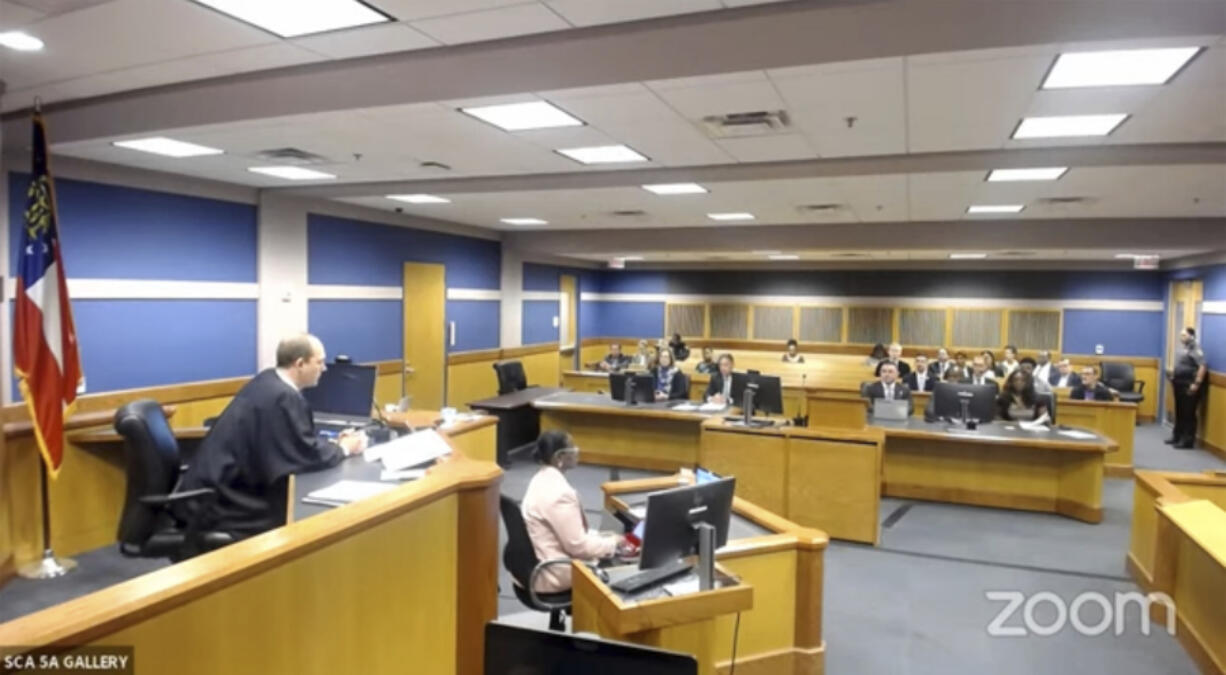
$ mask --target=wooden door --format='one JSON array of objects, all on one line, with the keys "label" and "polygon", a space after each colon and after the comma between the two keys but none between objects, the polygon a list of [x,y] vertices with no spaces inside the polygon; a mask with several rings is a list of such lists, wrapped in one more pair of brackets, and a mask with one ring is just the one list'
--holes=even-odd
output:
[{"label": "wooden door", "polygon": [[577,280],[573,275],[561,275],[559,288],[560,292],[559,303],[559,331],[560,363],[562,370],[569,370],[577,367],[576,359],[580,350],[577,341],[577,307],[578,303]]},{"label": "wooden door", "polygon": [[405,391],[412,399],[412,408],[422,410],[439,410],[443,405],[444,400],[446,355],[445,348],[445,268],[442,264],[405,263],[403,269],[403,296]]},{"label": "wooden door", "polygon": [[[1203,282],[1199,280],[1184,280],[1182,281],[1172,281],[1170,285],[1170,310],[1168,314],[1168,321],[1166,341],[1166,362],[1168,370],[1172,365],[1177,351],[1180,347],[1179,336],[1183,329],[1187,327],[1197,328],[1199,335],[1201,309],[1203,300]],[[1173,400],[1167,387],[1167,395],[1163,397],[1168,420],[1173,420]]]}]

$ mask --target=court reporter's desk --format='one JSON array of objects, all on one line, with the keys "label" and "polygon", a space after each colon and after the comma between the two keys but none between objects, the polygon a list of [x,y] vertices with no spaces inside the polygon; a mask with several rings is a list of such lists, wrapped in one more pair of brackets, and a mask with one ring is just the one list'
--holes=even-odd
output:
[{"label": "court reporter's desk", "polygon": [[[717,551],[718,564],[753,589],[753,608],[741,611],[735,672],[779,675],[816,675],[824,672],[825,646],[822,629],[823,567],[828,538],[824,532],[801,526],[737,496],[734,500],[728,543]],[[643,505],[649,492],[675,487],[679,484],[676,476],[604,484],[605,506],[611,511],[630,514],[633,508]],[[724,615],[715,620],[716,673],[729,673],[736,616]],[[576,585],[576,629],[580,628],[579,594]],[[657,637],[649,630],[639,634],[646,638]],[[642,609],[650,617],[648,607]]]},{"label": "court reporter's desk", "polygon": [[[1105,475],[1115,477],[1128,477],[1132,475],[1134,440],[1137,406],[1132,403],[1070,400],[1066,389],[1057,389],[1056,418],[1059,424],[1092,430],[1112,440],[1116,447],[1104,457]],[[810,387],[806,393],[807,398],[808,426],[859,429],[869,425],[867,404],[856,389]],[[913,417],[923,420],[925,408],[931,397],[931,392],[915,392]]]},{"label": "court reporter's desk", "polygon": [[[137,674],[159,675],[387,673],[400,672],[481,675],[484,627],[497,613],[499,467],[458,454],[433,468],[425,478],[363,501],[340,507],[1,625],[0,645],[35,647],[90,645],[133,646]],[[346,459],[339,471],[366,464],[362,457]]]},{"label": "court reporter's desk", "polygon": [[533,404],[541,413],[541,430],[562,429],[571,434],[580,450],[580,462],[665,471],[694,466],[698,461],[702,422],[714,416],[722,416],[726,412],[706,413],[671,409],[684,401],[654,402],[629,406],[604,394],[565,392],[536,400]]},{"label": "court reporter's desk", "polygon": [[1115,442],[1096,433],[1091,439],[1077,439],[1053,429],[1031,432],[1007,423],[982,424],[976,431],[957,430],[944,423],[929,423],[913,418],[899,422],[874,422],[873,426],[883,429],[886,438],[883,465],[884,494],[888,496],[1057,513],[1094,524],[1102,520],[1101,500],[1104,456],[1116,447]]},{"label": "court reporter's desk", "polygon": [[[1126,561],[1129,572],[1146,593],[1162,593],[1172,601],[1175,612],[1173,619],[1177,637],[1203,673],[1226,674],[1226,472],[1185,473],[1148,471],[1136,471],[1131,542]],[[1156,630],[1163,630],[1171,619],[1166,603],[1155,601],[1149,605]]]},{"label": "court reporter's desk", "polygon": [[539,435],[539,414],[532,404],[535,400],[565,390],[560,388],[550,387],[531,387],[526,389],[468,403],[468,408],[495,416],[498,420],[497,439],[497,460],[500,465],[506,465],[511,451],[530,443],[534,443]]},{"label": "court reporter's desk", "polygon": [[[781,375],[768,371],[762,371],[767,375],[777,375],[781,377],[782,391],[783,415],[789,418],[805,414],[806,397],[805,382],[807,376],[803,373],[798,374],[786,373]],[[583,370],[585,371],[564,371],[562,377],[563,386],[577,392],[596,393],[604,393],[609,391],[609,374],[605,372]],[[690,369],[682,369],[690,379],[689,398],[693,401],[703,401],[710,379],[710,375],[694,372]]]}]

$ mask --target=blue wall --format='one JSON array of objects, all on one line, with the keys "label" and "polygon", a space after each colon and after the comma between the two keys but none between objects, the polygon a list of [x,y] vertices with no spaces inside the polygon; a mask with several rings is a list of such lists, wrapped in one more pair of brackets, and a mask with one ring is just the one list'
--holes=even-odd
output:
[{"label": "blue wall", "polygon": [[[501,265],[501,244],[496,241],[308,213],[308,284],[321,284],[402,287],[404,262],[440,263],[446,266],[446,288],[496,290],[500,288]],[[400,301],[330,300],[311,302],[308,309],[310,330],[321,337],[335,336],[325,342],[331,351],[338,352],[338,345],[353,345],[342,351],[357,360],[389,360],[402,358],[403,311]],[[449,351],[495,348],[499,346],[499,309],[497,301],[449,300],[446,304],[446,320],[456,324],[456,343]],[[383,336],[349,336],[352,326],[378,326]]]},{"label": "blue wall", "polygon": [[1096,344],[1103,344],[1105,355],[1161,357],[1164,338],[1163,311],[1064,310],[1064,315],[1062,352],[1076,354],[1094,354]]},{"label": "blue wall", "polygon": [[526,345],[555,342],[559,341],[559,329],[553,326],[553,318],[558,315],[559,305],[558,301],[526,300],[522,302],[522,343]]},{"label": "blue wall", "polygon": [[[257,213],[254,205],[82,181],[62,179],[56,181],[58,215],[64,250],[64,267],[69,278],[141,279],[191,281],[252,282],[257,281]],[[256,307],[255,300],[77,300],[72,303],[88,393],[252,374],[257,366]],[[8,184],[12,275],[16,276],[28,174],[9,173]],[[15,382],[11,385],[16,399],[19,395]]]},{"label": "blue wall", "polygon": [[[560,278],[564,275],[576,276],[578,294],[598,290],[599,272],[590,269],[574,268],[526,262],[522,271],[522,290],[530,291],[559,292],[561,287]],[[523,344],[533,344],[558,341],[560,337],[559,329],[552,325],[553,317],[559,316],[558,302],[524,300],[521,318],[521,339]],[[599,334],[591,332],[596,315],[587,309],[587,304],[581,300],[577,302],[576,333],[578,339]]]}]

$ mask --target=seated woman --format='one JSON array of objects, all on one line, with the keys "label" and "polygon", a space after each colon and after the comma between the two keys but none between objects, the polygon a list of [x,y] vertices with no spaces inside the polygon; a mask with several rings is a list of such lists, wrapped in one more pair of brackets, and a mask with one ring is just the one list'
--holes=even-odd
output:
[{"label": "seated woman", "polygon": [[1020,362],[1017,356],[1017,348],[1013,345],[1005,345],[1003,352],[1004,356],[998,367],[998,371],[1001,376],[1007,376],[1020,366]]},{"label": "seated woman", "polygon": [[881,343],[874,344],[874,346],[869,356],[865,361],[865,365],[875,368],[882,361],[888,357],[887,351],[885,345]]},{"label": "seated woman", "polygon": [[680,371],[676,365],[671,351],[666,349],[660,351],[658,364],[653,372],[654,378],[654,384],[655,400],[660,401],[675,399],[688,399],[688,391],[685,391],[685,378],[679,377]]},{"label": "seated woman", "polygon": [[995,378],[1003,378],[1005,374],[1003,370],[996,362],[994,353],[990,350],[985,350],[980,353],[985,362],[986,368],[986,372],[991,376]]},{"label": "seated woman", "polygon": [[637,350],[631,359],[629,368],[637,370],[649,368],[649,351],[647,339],[640,339],[637,346]]},{"label": "seated woman", "polygon": [[1021,422],[1036,420],[1049,413],[1048,404],[1046,397],[1041,397],[1036,393],[1031,375],[1023,370],[1017,369],[1009,376],[997,400],[997,415],[998,419]]},{"label": "seated woman", "polygon": [[710,347],[704,347],[702,350],[702,360],[696,365],[696,372],[703,374],[709,374],[719,371],[719,366],[713,357],[713,349]]},{"label": "seated woman", "polygon": [[804,357],[798,353],[798,342],[794,339],[788,339],[786,347],[786,351],[781,360],[786,363],[804,363],[805,361]]},{"label": "seated woman", "polygon": [[[534,458],[541,466],[528,485],[521,508],[526,527],[538,561],[562,558],[592,560],[611,557],[626,543],[623,536],[589,530],[578,494],[563,475],[577,465],[579,450],[568,433],[560,430],[550,430],[541,434],[534,450]],[[571,589],[571,565],[556,564],[546,567],[537,577],[534,590],[539,593],[558,593]]]},{"label": "seated woman", "polygon": [[674,333],[668,344],[676,362],[683,362],[687,360],[690,354],[690,350],[685,343],[679,333]]}]

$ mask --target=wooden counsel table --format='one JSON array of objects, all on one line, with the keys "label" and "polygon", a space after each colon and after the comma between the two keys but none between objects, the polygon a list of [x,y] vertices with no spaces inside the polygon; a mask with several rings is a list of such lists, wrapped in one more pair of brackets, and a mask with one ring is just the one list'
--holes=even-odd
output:
[{"label": "wooden counsel table", "polygon": [[[824,672],[825,645],[822,628],[822,610],[824,555],[829,539],[823,531],[801,526],[737,496],[734,500],[728,543],[715,553],[719,566],[753,590],[752,608],[741,610],[735,672],[781,675],[814,675]],[[678,486],[677,476],[604,483],[605,508],[633,519],[632,510],[645,504],[648,493]],[[657,620],[660,607],[649,600],[637,606],[625,604],[612,614],[607,610],[612,603],[603,597],[605,589],[595,588],[590,594],[575,583],[575,625],[578,630],[590,614],[579,608],[594,594],[606,611],[605,617],[627,621],[635,620],[634,612],[641,612],[643,621]],[[716,673],[728,673],[736,614],[720,614],[715,620]],[[633,641],[688,651],[683,637],[669,636],[641,623],[643,631],[623,631],[620,635]],[[611,630],[598,625],[592,626],[595,631]],[[623,628],[639,626],[623,622]]]},{"label": "wooden counsel table", "polygon": [[[485,624],[497,615],[498,524],[499,468],[492,462],[474,460],[457,451],[452,460],[435,466],[424,478],[362,501],[334,509],[1,625],[0,645],[38,647],[57,645],[127,645],[135,648],[136,672],[187,675],[297,673],[378,673],[403,671],[409,663],[418,672],[481,675]],[[360,456],[346,460],[338,470],[370,466]]]}]

